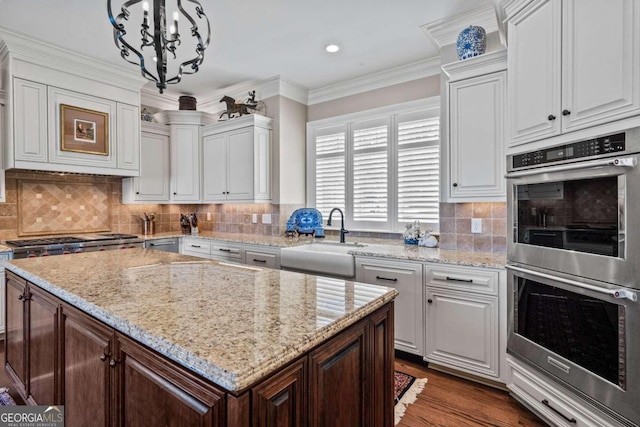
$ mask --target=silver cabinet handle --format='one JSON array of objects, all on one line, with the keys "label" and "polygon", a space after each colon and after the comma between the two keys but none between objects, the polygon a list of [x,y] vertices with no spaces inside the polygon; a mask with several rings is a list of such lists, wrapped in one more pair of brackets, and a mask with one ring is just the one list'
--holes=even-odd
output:
[{"label": "silver cabinet handle", "polygon": [[193,245],[193,244],[189,246],[196,248],[201,248],[201,245]]},{"label": "silver cabinet handle", "polygon": [[219,248],[219,251],[227,252],[231,252],[231,249],[221,248]]},{"label": "silver cabinet handle", "polygon": [[382,280],[396,282],[399,280],[396,278],[388,278],[380,276],[376,276],[376,279],[378,280]]},{"label": "silver cabinet handle", "polygon": [[254,259],[253,258],[253,262],[264,263],[268,262],[266,260]]}]

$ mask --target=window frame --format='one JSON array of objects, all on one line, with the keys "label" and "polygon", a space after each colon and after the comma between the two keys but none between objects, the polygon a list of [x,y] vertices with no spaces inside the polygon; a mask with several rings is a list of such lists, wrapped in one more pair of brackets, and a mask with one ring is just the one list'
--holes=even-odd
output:
[{"label": "window frame", "polygon": [[[327,133],[327,129],[334,129],[341,128],[345,129],[345,213],[345,228],[355,231],[396,232],[402,232],[405,224],[398,221],[398,196],[397,192],[398,164],[398,127],[397,116],[425,111],[429,117],[436,117],[441,118],[441,108],[440,95],[427,98],[318,120],[307,123],[306,140],[306,204],[310,207],[316,207],[316,164],[315,145],[316,137]],[[386,122],[388,126],[388,138],[387,151],[388,155],[387,180],[387,222],[377,222],[353,221],[353,161],[354,157],[353,138],[354,125],[374,121]],[[442,132],[440,132],[438,144],[440,166],[442,162]],[[422,223],[423,227],[438,230],[439,223]],[[335,214],[332,228],[339,227]],[[440,172],[438,182],[440,187],[441,177]],[[325,225],[328,218],[322,218]],[[440,129],[444,128],[440,122]]]}]

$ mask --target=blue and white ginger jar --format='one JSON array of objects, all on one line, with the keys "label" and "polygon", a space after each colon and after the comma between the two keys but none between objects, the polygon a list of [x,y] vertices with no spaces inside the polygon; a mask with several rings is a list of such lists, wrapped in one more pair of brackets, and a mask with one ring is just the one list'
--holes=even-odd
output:
[{"label": "blue and white ginger jar", "polygon": [[486,33],[483,27],[477,26],[469,26],[459,33],[456,44],[458,59],[463,60],[483,54],[486,49]]}]

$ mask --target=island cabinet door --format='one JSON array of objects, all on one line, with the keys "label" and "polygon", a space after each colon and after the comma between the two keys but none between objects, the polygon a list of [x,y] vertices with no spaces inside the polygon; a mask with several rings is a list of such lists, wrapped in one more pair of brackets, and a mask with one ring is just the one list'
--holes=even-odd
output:
[{"label": "island cabinet door", "polygon": [[295,362],[272,377],[253,388],[253,427],[302,427],[307,425],[306,418],[306,359],[304,358]]},{"label": "island cabinet door", "polygon": [[394,302],[375,312],[371,317],[372,338],[371,343],[372,353],[371,357],[372,363],[371,389],[372,427],[392,427],[394,422]]},{"label": "island cabinet door", "polygon": [[7,271],[6,294],[6,321],[5,344],[5,362],[7,370],[22,397],[26,397],[26,366],[26,332],[25,327],[26,303],[26,281]]},{"label": "island cabinet door", "polygon": [[29,284],[28,293],[29,314],[28,341],[28,364],[29,392],[28,403],[40,405],[53,405],[59,403],[59,398],[56,392],[58,381],[58,324],[59,304],[52,296],[36,287]]},{"label": "island cabinet door", "polygon": [[162,426],[205,427],[226,426],[225,411],[226,402],[225,393],[205,382],[186,369],[162,357],[128,338],[116,333],[118,351],[110,363],[115,369],[117,386],[116,403],[118,407],[117,412],[120,416],[119,424],[123,426]]},{"label": "island cabinet door", "polygon": [[309,357],[309,396],[310,426],[318,427],[369,426],[368,405],[370,401],[370,394],[366,384],[369,384],[367,322],[361,321],[329,341],[312,352]]},{"label": "island cabinet door", "polygon": [[78,310],[65,304],[62,308],[61,316],[62,320],[62,364],[63,368],[62,383],[62,392],[65,409],[65,420],[69,426],[111,426],[114,420],[111,410],[111,377],[113,369],[109,365],[113,351],[113,344],[114,333],[112,329],[95,320]]}]

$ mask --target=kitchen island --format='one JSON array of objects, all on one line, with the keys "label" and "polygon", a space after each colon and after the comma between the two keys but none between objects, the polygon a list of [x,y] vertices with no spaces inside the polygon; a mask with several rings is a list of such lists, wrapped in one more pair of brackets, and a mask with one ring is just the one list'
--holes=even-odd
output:
[{"label": "kitchen island", "polygon": [[398,292],[389,288],[276,270],[256,268],[143,249],[130,250],[88,253],[67,256],[14,260],[7,263],[7,333],[5,343],[5,368],[28,404],[65,404],[67,425],[192,425],[196,426],[303,425],[393,425],[393,300]]}]

